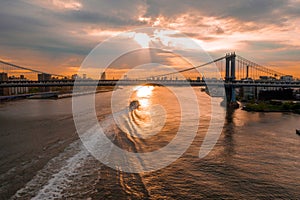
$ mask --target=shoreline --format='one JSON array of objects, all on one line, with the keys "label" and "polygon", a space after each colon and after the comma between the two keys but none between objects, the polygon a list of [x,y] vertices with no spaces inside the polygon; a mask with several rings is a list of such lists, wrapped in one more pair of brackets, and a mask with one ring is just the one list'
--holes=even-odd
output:
[{"label": "shoreline", "polygon": [[82,92],[74,93],[71,91],[61,93],[58,91],[44,92],[25,94],[14,95],[8,96],[0,96],[0,103],[22,100],[27,99],[51,99],[56,100],[66,98],[71,98],[76,96],[80,96],[87,95],[95,93],[100,93],[109,92],[114,90],[114,88],[104,88],[106,89],[101,89],[97,90],[94,92]]},{"label": "shoreline", "polygon": [[264,102],[252,103],[245,103],[242,108],[242,110],[249,112],[261,112],[270,113],[274,112],[289,113],[300,114],[300,102],[286,101],[287,102],[275,101],[262,101]]}]

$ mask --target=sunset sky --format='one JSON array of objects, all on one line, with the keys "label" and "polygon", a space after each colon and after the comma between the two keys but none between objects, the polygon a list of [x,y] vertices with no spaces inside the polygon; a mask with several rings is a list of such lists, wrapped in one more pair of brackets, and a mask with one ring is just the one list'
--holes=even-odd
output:
[{"label": "sunset sky", "polygon": [[148,27],[157,27],[177,30],[193,38],[214,58],[221,57],[226,53],[234,51],[244,57],[266,66],[270,66],[275,70],[300,77],[300,0],[294,0],[183,0],[81,0],[2,0],[0,4],[0,59],[21,65],[52,73],[65,74],[74,74],[88,53],[100,42],[116,34],[137,28]]}]

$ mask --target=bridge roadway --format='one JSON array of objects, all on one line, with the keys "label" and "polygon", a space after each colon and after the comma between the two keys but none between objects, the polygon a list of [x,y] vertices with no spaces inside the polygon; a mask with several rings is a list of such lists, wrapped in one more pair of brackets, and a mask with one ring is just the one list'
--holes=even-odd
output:
[{"label": "bridge roadway", "polygon": [[[236,80],[232,82],[225,82],[221,80],[208,80],[204,81],[202,80],[198,81],[194,80],[189,81],[183,80],[98,80],[76,80],[76,86],[113,86],[118,85],[122,86],[150,84],[151,85],[180,86],[189,86],[187,85],[196,86],[207,86],[205,85],[214,86],[221,86],[226,85],[224,86],[245,87],[279,87],[296,88],[300,88],[300,81],[289,82],[275,81],[268,82],[262,81],[246,81]],[[13,87],[41,87],[70,86],[74,86],[75,80],[70,80],[63,79],[59,80],[37,81],[30,81],[32,80],[24,81],[12,81],[0,82],[0,88]]]}]

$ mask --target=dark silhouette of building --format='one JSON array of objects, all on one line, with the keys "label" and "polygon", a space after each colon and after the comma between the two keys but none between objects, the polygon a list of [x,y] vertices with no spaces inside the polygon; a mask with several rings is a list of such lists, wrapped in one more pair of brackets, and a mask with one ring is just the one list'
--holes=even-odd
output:
[{"label": "dark silhouette of building", "polygon": [[293,90],[291,89],[281,89],[279,90],[265,90],[267,91],[261,90],[259,93],[259,100],[273,100],[271,99],[278,100],[292,100],[294,99]]},{"label": "dark silhouette of building", "polygon": [[75,80],[79,77],[78,74],[73,74],[71,77],[71,79]]},{"label": "dark silhouette of building", "polygon": [[51,75],[49,74],[41,73],[43,74],[38,74],[38,81],[46,81],[51,80]]},{"label": "dark silhouette of building", "polygon": [[8,81],[8,77],[7,73],[2,72],[1,74],[0,72],[0,81]]},{"label": "dark silhouette of building", "polygon": [[[0,88],[0,95],[2,96],[9,95],[9,89],[7,88]],[[7,73],[3,73],[5,72],[1,73],[0,74],[0,82],[4,81],[8,81],[8,77]]]},{"label": "dark silhouette of building", "polygon": [[101,75],[101,80],[106,80],[106,72],[103,72]]},{"label": "dark silhouette of building", "polygon": [[[43,74],[38,74],[38,81],[46,81],[51,80],[51,75],[49,74],[41,73]],[[40,87],[39,90],[41,92],[48,92],[50,91],[50,87]]]}]

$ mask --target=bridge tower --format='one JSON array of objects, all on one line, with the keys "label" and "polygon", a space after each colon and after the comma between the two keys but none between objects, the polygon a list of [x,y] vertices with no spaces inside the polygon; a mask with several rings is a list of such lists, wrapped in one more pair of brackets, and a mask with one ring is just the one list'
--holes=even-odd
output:
[{"label": "bridge tower", "polygon": [[[225,55],[226,63],[225,80],[226,83],[234,82],[236,79],[236,55],[234,51],[233,53],[229,53]],[[233,86],[228,86],[224,89],[226,90],[226,94],[227,102],[235,106],[237,105],[236,100],[236,96],[235,87]]]}]

